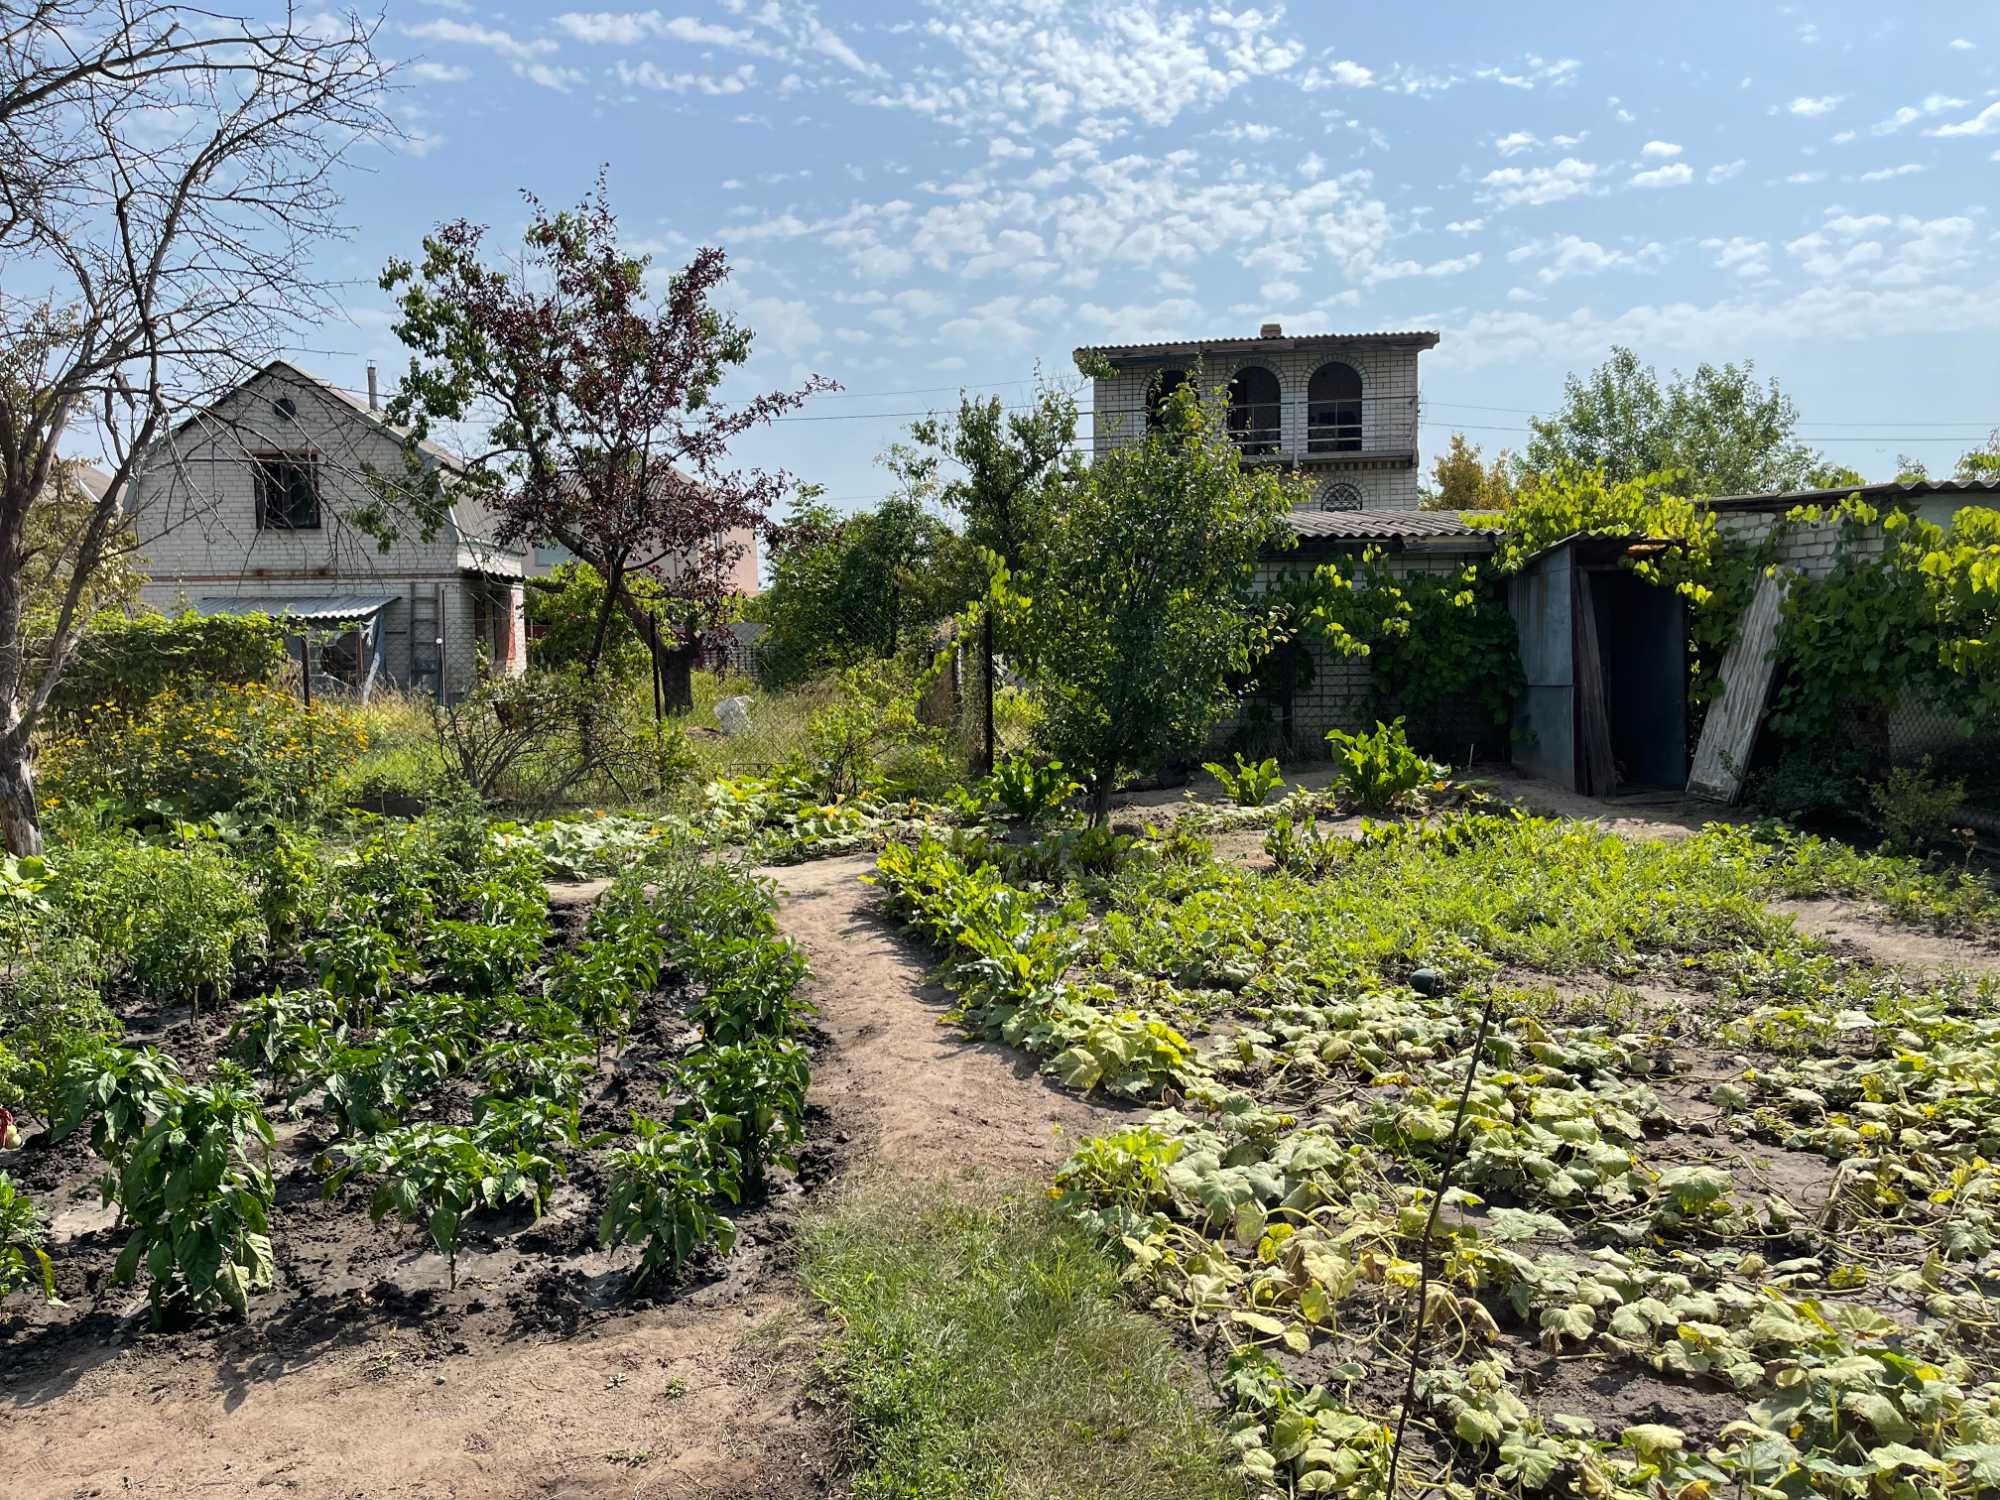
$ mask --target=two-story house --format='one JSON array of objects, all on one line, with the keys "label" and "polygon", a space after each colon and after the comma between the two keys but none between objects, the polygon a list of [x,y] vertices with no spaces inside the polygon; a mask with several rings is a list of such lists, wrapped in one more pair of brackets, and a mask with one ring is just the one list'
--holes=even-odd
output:
[{"label": "two-story house", "polygon": [[1079,367],[1094,372],[1093,415],[1094,450],[1101,453],[1138,439],[1158,419],[1161,399],[1189,380],[1203,392],[1227,392],[1226,427],[1247,459],[1284,466],[1310,476],[1316,508],[1337,511],[1415,510],[1418,506],[1419,355],[1438,344],[1439,334],[1426,331],[1288,336],[1273,322],[1253,337],[1095,347],[1076,350]]},{"label": "two-story house", "polygon": [[[283,615],[301,624],[293,653],[310,652],[315,680],[365,693],[383,681],[458,697],[483,669],[519,673],[527,660],[522,580],[533,568],[528,552],[495,544],[493,520],[470,495],[453,498],[441,527],[429,539],[390,506],[396,534],[386,551],[351,519],[381,502],[370,477],[404,475],[403,437],[380,416],[371,365],[366,398],[351,394],[280,361],[271,363],[184,422],[163,442],[136,485],[130,513],[141,544],[144,602],[165,610]],[[446,495],[459,463],[444,449],[425,443],[421,461],[446,474]]]}]

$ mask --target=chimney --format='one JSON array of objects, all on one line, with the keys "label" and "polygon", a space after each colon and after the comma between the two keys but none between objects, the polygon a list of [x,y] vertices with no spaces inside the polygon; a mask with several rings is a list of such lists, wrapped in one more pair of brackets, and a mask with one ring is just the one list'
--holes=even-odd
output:
[{"label": "chimney", "polygon": [[1277,338],[1282,336],[1282,326],[1276,322],[1266,322],[1261,327],[1259,336],[1263,338]]},{"label": "chimney", "polygon": [[379,412],[377,368],[374,362],[370,361],[367,366],[366,381],[368,408],[371,412]]}]

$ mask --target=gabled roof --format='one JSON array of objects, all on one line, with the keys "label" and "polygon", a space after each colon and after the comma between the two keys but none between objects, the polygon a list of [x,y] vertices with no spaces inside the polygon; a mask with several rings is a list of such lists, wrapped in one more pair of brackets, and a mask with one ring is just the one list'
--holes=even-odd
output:
[{"label": "gabled roof", "polygon": [[1377,348],[1406,348],[1426,350],[1437,346],[1441,335],[1434,331],[1413,330],[1299,335],[1259,335],[1245,337],[1158,342],[1113,346],[1084,346],[1073,352],[1079,360],[1093,356],[1113,363],[1158,361],[1162,358],[1230,354]]},{"label": "gabled roof", "polygon": [[[309,389],[336,401],[344,408],[373,423],[400,443],[408,439],[409,432],[386,421],[381,412],[370,408],[364,399],[304,371],[284,360],[273,360],[240,382],[205,408],[184,419],[175,429],[176,436],[210,414],[220,401],[260,379],[268,378]],[[418,451],[450,473],[462,474],[464,466],[456,455],[427,439],[418,441]]]},{"label": "gabled roof", "polygon": [[1856,495],[1871,503],[1921,499],[1936,496],[1964,495],[1969,503],[2000,502],[2000,479],[1948,479],[1898,482],[1708,498],[1697,502],[1711,509],[1735,511],[1786,510],[1807,505],[1834,505]]}]

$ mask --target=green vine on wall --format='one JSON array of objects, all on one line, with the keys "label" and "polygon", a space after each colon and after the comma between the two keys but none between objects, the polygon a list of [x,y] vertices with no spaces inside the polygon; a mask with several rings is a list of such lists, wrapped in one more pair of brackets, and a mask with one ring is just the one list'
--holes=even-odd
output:
[{"label": "green vine on wall", "polygon": [[1950,712],[1966,734],[2000,726],[2000,511],[1977,506],[1960,509],[1948,530],[1899,508],[1883,511],[1855,498],[1829,510],[1806,506],[1788,513],[1787,524],[1840,524],[1840,544],[1834,565],[1822,578],[1795,578],[1783,605],[1779,655],[1783,672],[1769,722],[1788,741],[1809,746],[1851,741],[1857,713],[1885,713],[1911,694]]}]

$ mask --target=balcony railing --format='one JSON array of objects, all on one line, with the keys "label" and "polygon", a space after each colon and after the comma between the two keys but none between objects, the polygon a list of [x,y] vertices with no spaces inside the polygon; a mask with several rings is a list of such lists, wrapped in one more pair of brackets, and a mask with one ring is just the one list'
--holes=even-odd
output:
[{"label": "balcony railing", "polygon": [[1279,453],[1282,440],[1282,402],[1235,405],[1229,409],[1227,423],[1229,434],[1247,456],[1270,456]]}]

